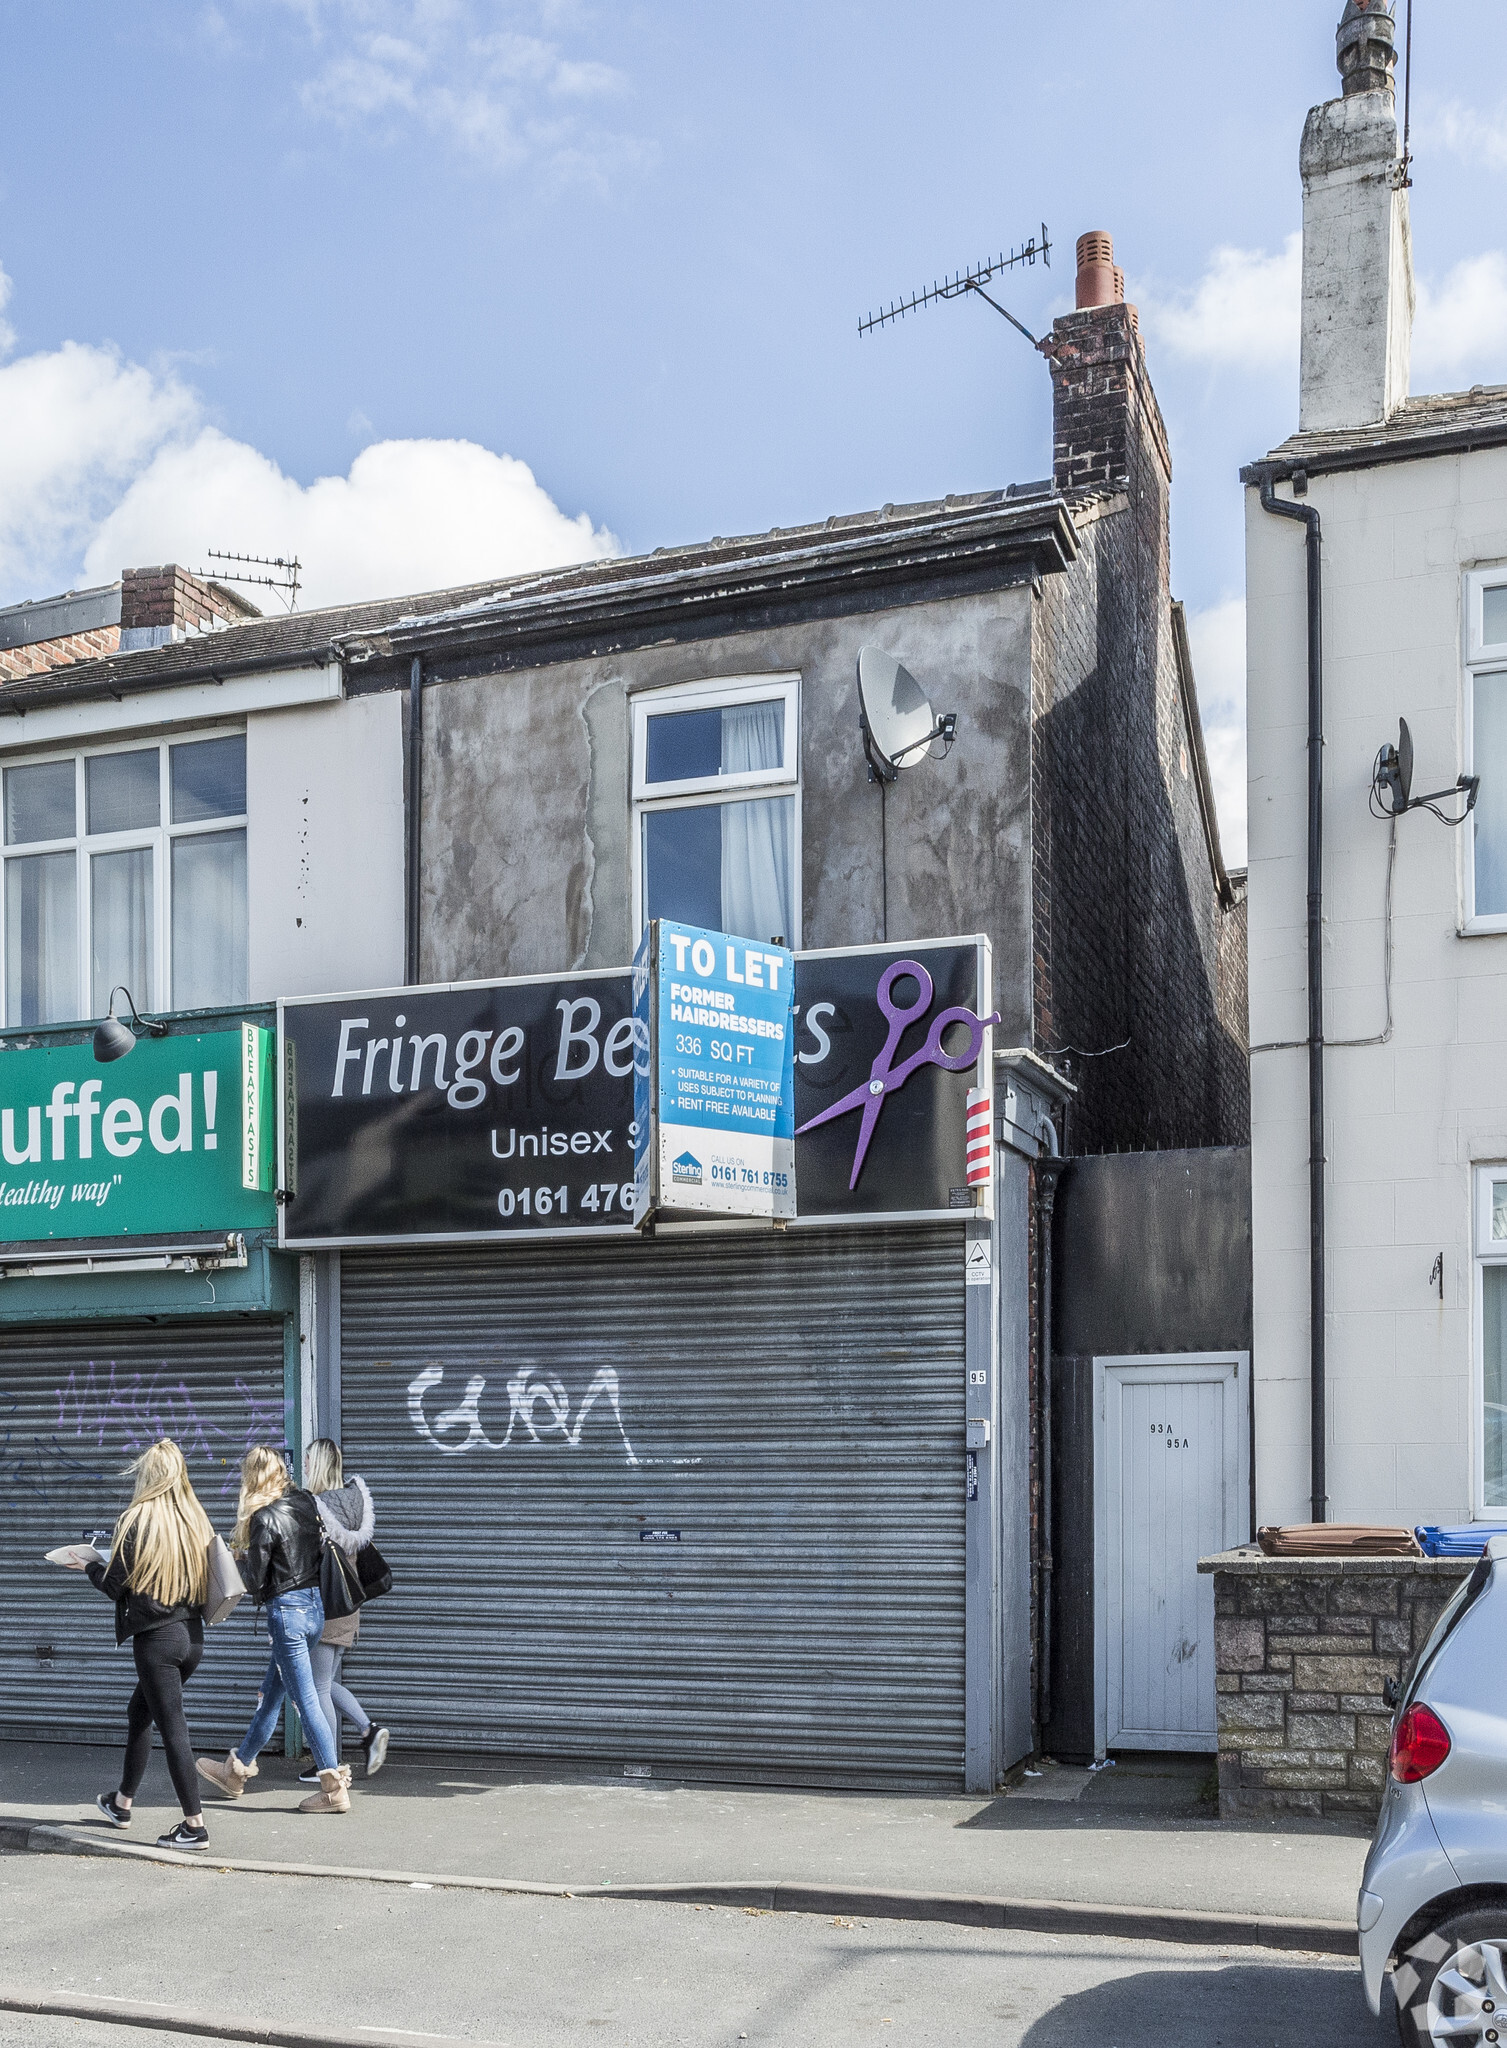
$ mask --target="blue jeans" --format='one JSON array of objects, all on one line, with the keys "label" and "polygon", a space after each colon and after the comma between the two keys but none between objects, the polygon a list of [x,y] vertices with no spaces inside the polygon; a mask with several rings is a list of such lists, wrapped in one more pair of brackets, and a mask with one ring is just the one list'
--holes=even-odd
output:
[{"label": "blue jeans", "polygon": [[286,1696],[291,1696],[302,1718],[304,1732],[318,1770],[336,1769],[339,1760],[314,1682],[309,1649],[318,1642],[326,1622],[319,1588],[310,1587],[274,1596],[266,1608],[273,1653],[263,1683],[260,1704],[237,1754],[243,1764],[251,1764],[272,1736]]}]

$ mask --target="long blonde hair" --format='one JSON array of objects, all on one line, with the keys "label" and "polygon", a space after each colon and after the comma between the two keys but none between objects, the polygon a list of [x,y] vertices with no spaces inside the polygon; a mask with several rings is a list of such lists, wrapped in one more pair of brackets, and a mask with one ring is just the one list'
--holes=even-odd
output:
[{"label": "long blonde hair", "polygon": [[290,1489],[291,1479],[282,1455],[273,1446],[255,1445],[248,1450],[242,1461],[237,1518],[231,1541],[232,1549],[243,1552],[248,1547],[251,1521],[258,1511],[281,1497]]},{"label": "long blonde hair", "polygon": [[192,1486],[181,1450],[170,1438],[156,1441],[127,1468],[134,1478],[132,1501],[116,1524],[111,1550],[112,1562],[128,1536],[133,1540],[133,1558],[127,1581],[128,1588],[169,1607],[184,1604],[201,1605],[207,1593],[207,1552],[215,1532]]},{"label": "long blonde hair", "polygon": [[306,1488],[316,1495],[341,1488],[343,1481],[343,1463],[340,1448],[332,1439],[318,1437],[309,1444],[305,1454],[304,1467]]}]

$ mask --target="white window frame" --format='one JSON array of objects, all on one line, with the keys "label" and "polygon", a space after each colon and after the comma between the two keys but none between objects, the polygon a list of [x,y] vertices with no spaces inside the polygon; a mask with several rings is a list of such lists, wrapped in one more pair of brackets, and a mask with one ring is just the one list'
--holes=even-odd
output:
[{"label": "white window frame", "polygon": [[[649,813],[771,795],[788,795],[794,800],[792,931],[783,936],[793,950],[801,946],[802,844],[800,777],[799,673],[781,672],[772,675],[705,680],[639,691],[631,699],[632,780],[631,784],[630,879],[633,907],[633,941],[636,948],[645,924],[644,819]],[[778,699],[784,704],[784,738],[780,768],[652,783],[647,780],[647,728],[649,716],[693,710],[712,709]]]},{"label": "white window frame", "polygon": [[[1465,652],[1465,678],[1463,716],[1465,774],[1477,773],[1474,755],[1474,694],[1477,678],[1494,673],[1507,674],[1507,641],[1489,644],[1483,640],[1483,592],[1488,588],[1507,587],[1507,564],[1466,571],[1463,583],[1463,616]],[[1463,834],[1462,929],[1468,933],[1507,932],[1507,912],[1477,914],[1475,906],[1475,844],[1476,820],[1473,813]],[[1501,773],[1507,764],[1492,764]]]},{"label": "white window frame", "polygon": [[[118,740],[103,745],[54,749],[2,759],[0,769],[23,769],[72,760],[75,768],[75,833],[71,838],[11,844],[4,839],[3,784],[0,780],[0,1021],[9,1016],[7,907],[9,890],[2,865],[12,859],[57,852],[72,852],[75,863],[78,996],[82,1008],[79,1018],[53,1020],[57,1025],[90,1021],[92,998],[92,857],[97,854],[151,847],[153,854],[154,971],[152,987],[130,992],[140,1009],[161,1013],[170,1009],[172,988],[171,867],[173,846],[179,839],[249,829],[247,812],[174,825],[171,821],[171,748],[206,740],[246,735],[244,725],[173,732],[169,735]],[[159,757],[159,824],[102,834],[88,832],[86,761],[104,756],[149,751],[156,747]]]},{"label": "white window frame", "polygon": [[1472,1519],[1507,1520],[1507,1507],[1486,1505],[1484,1464],[1485,1428],[1484,1272],[1488,1266],[1507,1266],[1507,1239],[1494,1240],[1491,1235],[1492,1188],[1495,1182],[1507,1181],[1507,1162],[1475,1165],[1474,1170],[1473,1204],[1472,1397],[1471,1420],[1472,1452]]}]

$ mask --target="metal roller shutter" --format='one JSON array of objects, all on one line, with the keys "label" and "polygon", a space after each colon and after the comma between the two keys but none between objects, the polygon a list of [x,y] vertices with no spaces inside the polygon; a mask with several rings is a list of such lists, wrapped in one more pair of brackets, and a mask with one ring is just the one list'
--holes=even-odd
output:
[{"label": "metal roller shutter", "polygon": [[349,1673],[367,1706],[408,1743],[550,1759],[666,1766],[682,1773],[858,1784],[959,1783],[964,1761],[964,1306],[962,1233],[949,1226],[345,1256],[342,1270],[342,1425],[347,1471],[362,1473],[376,1496],[378,1543],[395,1569],[395,1593],[370,1610]]},{"label": "metal roller shutter", "polygon": [[[129,1647],[115,1648],[112,1607],[84,1579],[43,1562],[45,1551],[112,1524],[131,1492],[122,1470],[147,1444],[166,1434],[179,1442],[210,1520],[227,1536],[234,1522],[240,1457],[254,1441],[284,1442],[282,1323],[275,1319],[222,1318],[169,1324],[107,1323],[0,1330],[0,1732],[46,1740],[123,1741],[124,1707],[136,1680]],[[206,1637],[206,1653],[185,1697],[195,1744],[221,1743],[245,1731],[266,1660],[266,1630],[255,1634],[249,1602]]]}]

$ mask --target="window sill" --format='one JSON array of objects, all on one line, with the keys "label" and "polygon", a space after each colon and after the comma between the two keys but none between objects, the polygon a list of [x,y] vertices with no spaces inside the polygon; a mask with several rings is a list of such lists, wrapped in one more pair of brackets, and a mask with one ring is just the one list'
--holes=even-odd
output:
[{"label": "window sill", "polygon": [[1472,939],[1507,936],[1507,916],[1473,919],[1457,924],[1456,937],[1463,939]]}]

